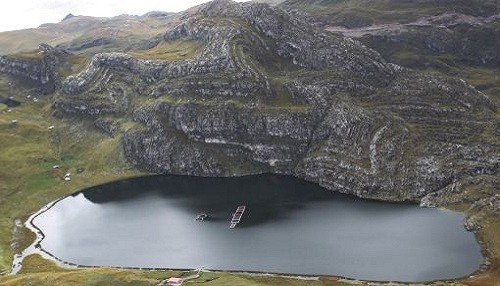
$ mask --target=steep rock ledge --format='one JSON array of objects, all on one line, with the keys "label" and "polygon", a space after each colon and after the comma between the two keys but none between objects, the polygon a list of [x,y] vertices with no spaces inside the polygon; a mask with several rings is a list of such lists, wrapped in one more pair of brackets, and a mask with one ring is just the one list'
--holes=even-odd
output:
[{"label": "steep rock ledge", "polygon": [[38,51],[34,54],[27,57],[0,56],[0,72],[25,79],[33,82],[40,87],[40,91],[44,94],[53,93],[60,85],[61,80],[56,70],[57,66],[62,62],[64,58],[68,55],[66,51],[54,48],[45,44],[41,44]]}]

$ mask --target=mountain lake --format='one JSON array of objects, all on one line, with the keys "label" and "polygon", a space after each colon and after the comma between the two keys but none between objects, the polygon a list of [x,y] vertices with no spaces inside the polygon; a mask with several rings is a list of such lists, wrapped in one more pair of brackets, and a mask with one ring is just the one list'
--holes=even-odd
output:
[{"label": "mountain lake", "polygon": [[[308,275],[331,275],[378,281],[425,281],[466,276],[478,269],[483,260],[479,246],[471,232],[463,228],[464,214],[441,209],[423,208],[413,204],[380,202],[334,193],[314,184],[289,176],[265,174],[230,178],[212,178],[166,175],[128,179],[89,188],[60,200],[48,209],[39,212],[30,222],[45,234],[39,245],[43,250],[63,261],[80,265],[180,269],[191,269],[202,267],[215,270],[246,271]],[[230,229],[232,217],[238,206],[246,206],[239,223]],[[205,220],[195,220],[200,215],[206,216]]]}]

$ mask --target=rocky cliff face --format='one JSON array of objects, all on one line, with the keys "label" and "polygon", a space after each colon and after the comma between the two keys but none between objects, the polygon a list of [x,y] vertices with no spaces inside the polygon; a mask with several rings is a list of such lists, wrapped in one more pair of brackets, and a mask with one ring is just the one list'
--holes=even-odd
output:
[{"label": "rocky cliff face", "polygon": [[53,93],[60,84],[60,78],[57,72],[57,68],[68,54],[63,50],[55,49],[47,44],[41,44],[38,51],[34,52],[28,56],[24,55],[18,56],[0,56],[0,72],[21,78],[32,82],[39,87],[41,92],[45,94]]},{"label": "rocky cliff face", "polygon": [[163,41],[200,41],[204,47],[195,58],[174,61],[142,60],[123,53],[97,54],[85,70],[63,81],[53,106],[59,116],[79,115],[95,121],[97,126],[106,133],[121,137],[126,158],[135,166],[153,172],[213,176],[229,176],[263,172],[290,174],[321,184],[329,189],[365,197],[392,200],[416,200],[442,189],[463,177],[497,173],[499,165],[497,106],[486,96],[463,81],[409,70],[387,62],[375,51],[352,39],[320,30],[280,9],[263,4],[242,3],[220,0],[205,5],[164,34]]}]

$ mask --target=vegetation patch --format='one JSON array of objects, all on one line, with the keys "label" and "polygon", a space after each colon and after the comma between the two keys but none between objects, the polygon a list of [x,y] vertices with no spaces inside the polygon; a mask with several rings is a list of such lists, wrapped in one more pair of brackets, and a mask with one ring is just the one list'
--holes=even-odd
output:
[{"label": "vegetation patch", "polygon": [[153,48],[146,50],[138,50],[129,52],[129,54],[137,58],[147,60],[157,60],[172,61],[193,58],[201,51],[202,45],[199,41],[185,40],[175,40],[177,41],[162,42]]},{"label": "vegetation patch", "polygon": [[70,75],[76,74],[83,70],[88,64],[90,62],[90,58],[83,55],[80,55],[72,54],[63,65],[59,66],[57,71],[61,77],[66,77]]},{"label": "vegetation patch", "polygon": [[[14,221],[19,220],[24,222],[29,215],[35,212],[42,206],[58,198],[72,193],[85,186],[90,186],[121,178],[139,175],[140,173],[126,164],[121,148],[119,138],[111,138],[92,128],[90,123],[84,124],[77,121],[56,119],[50,116],[50,102],[41,97],[38,103],[27,101],[10,112],[0,113],[0,144],[2,148],[0,155],[1,166],[0,171],[0,246],[0,273],[9,273],[13,255],[34,241],[33,233],[23,227],[16,227]],[[18,99],[31,92],[18,87],[11,88],[7,85],[8,80],[1,76],[0,90]],[[71,181],[62,180],[66,172],[72,173]]]},{"label": "vegetation patch", "polygon": [[12,55],[13,58],[18,58],[32,60],[41,60],[43,56],[43,52],[38,49],[35,50],[18,52]]}]

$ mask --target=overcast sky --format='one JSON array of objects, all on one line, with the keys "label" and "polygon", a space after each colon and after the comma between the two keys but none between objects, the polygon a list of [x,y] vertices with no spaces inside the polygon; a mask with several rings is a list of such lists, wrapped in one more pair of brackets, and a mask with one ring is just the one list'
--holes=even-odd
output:
[{"label": "overcast sky", "polygon": [[[40,24],[60,22],[69,12],[75,15],[98,16],[116,16],[122,14],[141,15],[150,11],[159,11],[176,12],[181,11],[193,6],[210,1],[208,0],[11,0],[3,3],[0,13],[0,31],[4,31],[38,27]],[[243,3],[246,0],[236,0]]]}]

